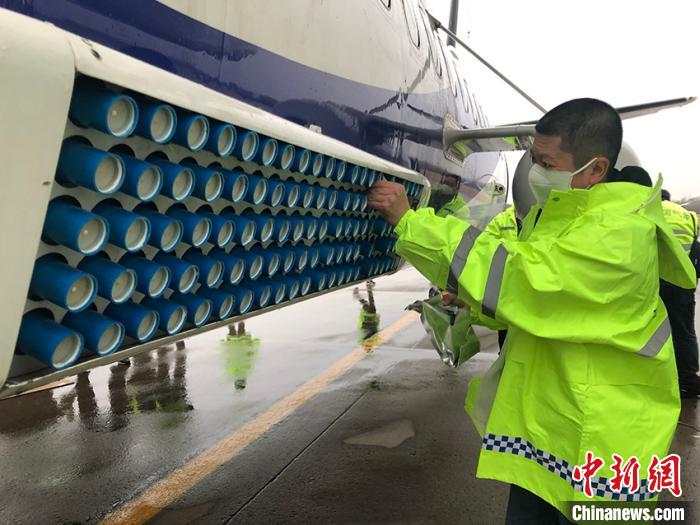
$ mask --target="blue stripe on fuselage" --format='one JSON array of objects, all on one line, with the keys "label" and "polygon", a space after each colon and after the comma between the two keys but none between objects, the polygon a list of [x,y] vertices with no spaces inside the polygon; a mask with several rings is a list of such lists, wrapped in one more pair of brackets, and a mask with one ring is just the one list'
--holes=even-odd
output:
[{"label": "blue stripe on fuselage", "polygon": [[52,23],[62,28],[304,126],[318,124],[325,134],[396,163],[415,169],[427,168],[439,172],[458,172],[460,168],[445,160],[442,150],[442,124],[445,113],[455,114],[454,100],[448,91],[431,94],[405,94],[363,84],[303,65],[217,30],[153,0],[126,1],[102,0],[0,0],[0,6]]}]

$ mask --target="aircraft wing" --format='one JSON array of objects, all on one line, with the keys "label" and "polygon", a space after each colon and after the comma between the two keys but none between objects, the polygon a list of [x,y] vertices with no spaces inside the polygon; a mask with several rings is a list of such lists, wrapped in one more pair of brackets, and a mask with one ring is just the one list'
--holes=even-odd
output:
[{"label": "aircraft wing", "polygon": [[[443,134],[443,140],[446,156],[455,160],[462,160],[472,152],[503,151],[527,150],[535,133],[536,120],[495,127],[468,129],[457,127],[453,119],[446,119]],[[616,108],[623,120],[652,114],[663,110],[686,105],[695,101],[696,97],[679,98]]]}]

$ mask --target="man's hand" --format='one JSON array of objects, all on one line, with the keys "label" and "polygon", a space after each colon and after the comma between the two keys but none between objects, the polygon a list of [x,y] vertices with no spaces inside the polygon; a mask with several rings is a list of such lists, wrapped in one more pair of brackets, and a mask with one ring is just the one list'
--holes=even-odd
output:
[{"label": "man's hand", "polygon": [[370,189],[368,195],[368,205],[372,208],[378,211],[381,216],[385,218],[392,226],[396,226],[405,213],[411,208],[404,188],[401,184],[379,179]]},{"label": "man's hand", "polygon": [[463,308],[466,307],[466,303],[461,300],[455,295],[444,290],[441,294],[443,298],[443,306],[455,306],[459,308]]}]

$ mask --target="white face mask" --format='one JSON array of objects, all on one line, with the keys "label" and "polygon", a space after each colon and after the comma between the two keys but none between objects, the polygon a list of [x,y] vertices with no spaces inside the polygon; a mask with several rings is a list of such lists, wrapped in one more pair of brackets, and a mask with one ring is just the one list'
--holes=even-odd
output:
[{"label": "white face mask", "polygon": [[533,193],[538,204],[542,207],[546,202],[552,189],[565,191],[571,188],[571,183],[574,176],[587,168],[597,159],[593,158],[586,164],[574,172],[551,170],[545,168],[538,164],[533,164],[529,172],[528,177],[529,185]]}]

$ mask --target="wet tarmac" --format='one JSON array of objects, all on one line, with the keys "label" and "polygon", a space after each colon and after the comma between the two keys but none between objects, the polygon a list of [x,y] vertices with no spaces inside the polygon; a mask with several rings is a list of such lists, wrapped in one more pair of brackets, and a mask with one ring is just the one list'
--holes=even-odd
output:
[{"label": "wet tarmac", "polygon": [[[0,523],[96,523],[107,517],[109,522],[180,524],[195,523],[503,523],[508,488],[500,483],[474,478],[480,440],[462,408],[468,379],[487,368],[498,352],[495,334],[481,331],[483,351],[456,371],[442,365],[419,323],[404,312],[404,306],[426,295],[427,283],[411,269],[377,280],[374,292],[382,329],[390,329],[384,343],[373,348],[358,346],[360,304],[350,290],[343,290],[246,321],[244,336],[229,338],[225,328],[186,340],[185,348],[166,347],[131,359],[129,365],[117,364],[69,378],[63,385],[0,402],[0,485],[3,495]],[[692,500],[698,492],[700,423],[695,400],[685,400],[680,424],[672,447],[683,459],[683,499]]]}]

